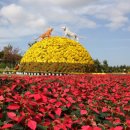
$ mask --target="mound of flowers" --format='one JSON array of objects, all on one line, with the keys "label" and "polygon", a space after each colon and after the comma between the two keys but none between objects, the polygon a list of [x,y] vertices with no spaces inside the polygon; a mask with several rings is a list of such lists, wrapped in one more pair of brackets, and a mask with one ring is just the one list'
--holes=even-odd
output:
[{"label": "mound of flowers", "polygon": [[51,73],[60,72],[69,73],[76,72],[80,73],[81,72],[90,72],[92,69],[93,63],[94,63],[90,55],[86,49],[79,43],[73,40],[63,37],[56,36],[54,37],[46,38],[43,40],[36,43],[28,49],[26,53],[24,55],[20,63],[20,71],[27,72],[53,72]]},{"label": "mound of flowers", "polygon": [[3,130],[37,130],[130,130],[130,76],[97,75],[68,75],[66,76],[31,76],[33,77],[25,76],[13,76],[9,77],[5,76],[0,77],[0,87],[1,85],[0,94],[0,129]]}]

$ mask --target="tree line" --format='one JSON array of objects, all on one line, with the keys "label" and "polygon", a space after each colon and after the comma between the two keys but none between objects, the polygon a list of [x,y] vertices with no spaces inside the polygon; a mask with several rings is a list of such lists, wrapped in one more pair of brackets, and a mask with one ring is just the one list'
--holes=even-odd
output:
[{"label": "tree line", "polygon": [[21,55],[20,50],[21,49],[13,47],[11,44],[6,45],[8,46],[3,47],[3,48],[0,52],[0,68],[6,68],[8,66],[10,68],[14,68],[15,65],[16,67],[16,63],[17,65],[20,61],[22,57],[22,53]]},{"label": "tree line", "polygon": [[[0,68],[6,68],[8,66],[10,68],[14,68],[20,61],[22,57],[22,54],[19,52],[22,51],[18,48],[13,47],[11,44],[9,44],[6,46],[2,48],[4,49],[0,50]],[[110,73],[112,72],[117,73],[122,72],[120,73],[125,72],[130,72],[130,66],[123,65],[111,66],[108,64],[107,60],[105,60],[102,62],[101,62],[97,59],[95,59],[94,62],[94,72],[97,73]]]},{"label": "tree line", "polygon": [[110,66],[107,61],[107,60],[102,61],[104,62],[100,62],[97,58],[95,61],[94,59],[94,64],[95,72],[98,73],[125,73],[130,72],[130,66],[124,65]]}]

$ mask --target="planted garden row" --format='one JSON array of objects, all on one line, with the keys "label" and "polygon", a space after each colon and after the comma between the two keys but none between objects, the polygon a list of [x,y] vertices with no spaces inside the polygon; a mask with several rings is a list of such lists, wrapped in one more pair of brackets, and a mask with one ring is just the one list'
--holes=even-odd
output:
[{"label": "planted garden row", "polygon": [[0,129],[19,130],[74,130],[130,130],[130,76],[128,75],[76,75],[54,76],[17,76],[13,75],[11,76],[1,76],[0,79]]}]

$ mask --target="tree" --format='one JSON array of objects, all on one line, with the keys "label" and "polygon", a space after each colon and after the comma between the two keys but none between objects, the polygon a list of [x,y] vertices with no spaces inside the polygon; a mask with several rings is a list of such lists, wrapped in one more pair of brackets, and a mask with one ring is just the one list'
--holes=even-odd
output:
[{"label": "tree", "polygon": [[5,63],[10,65],[10,67],[14,67],[20,60],[22,57],[19,52],[19,49],[17,48],[15,48],[11,45],[9,44],[3,48],[3,59]]},{"label": "tree", "polygon": [[95,71],[96,73],[101,72],[102,72],[102,66],[98,59],[97,59],[95,60],[94,61],[94,65]]},{"label": "tree", "polygon": [[4,53],[3,51],[0,51],[0,59],[3,59]]},{"label": "tree", "polygon": [[104,72],[107,72],[105,73],[109,72],[109,68],[107,60],[104,60],[103,63],[102,67],[103,67]]}]

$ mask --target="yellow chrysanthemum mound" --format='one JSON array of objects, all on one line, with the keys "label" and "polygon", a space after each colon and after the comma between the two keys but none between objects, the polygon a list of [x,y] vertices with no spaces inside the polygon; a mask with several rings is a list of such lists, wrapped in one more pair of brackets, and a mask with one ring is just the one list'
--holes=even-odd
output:
[{"label": "yellow chrysanthemum mound", "polygon": [[50,72],[54,73],[57,72],[70,73],[77,72],[79,73],[90,72],[94,63],[90,55],[86,49],[79,43],[75,41],[64,37],[56,36],[54,37],[47,38],[32,45],[26,52],[21,60],[20,65],[20,71],[31,72]]}]

